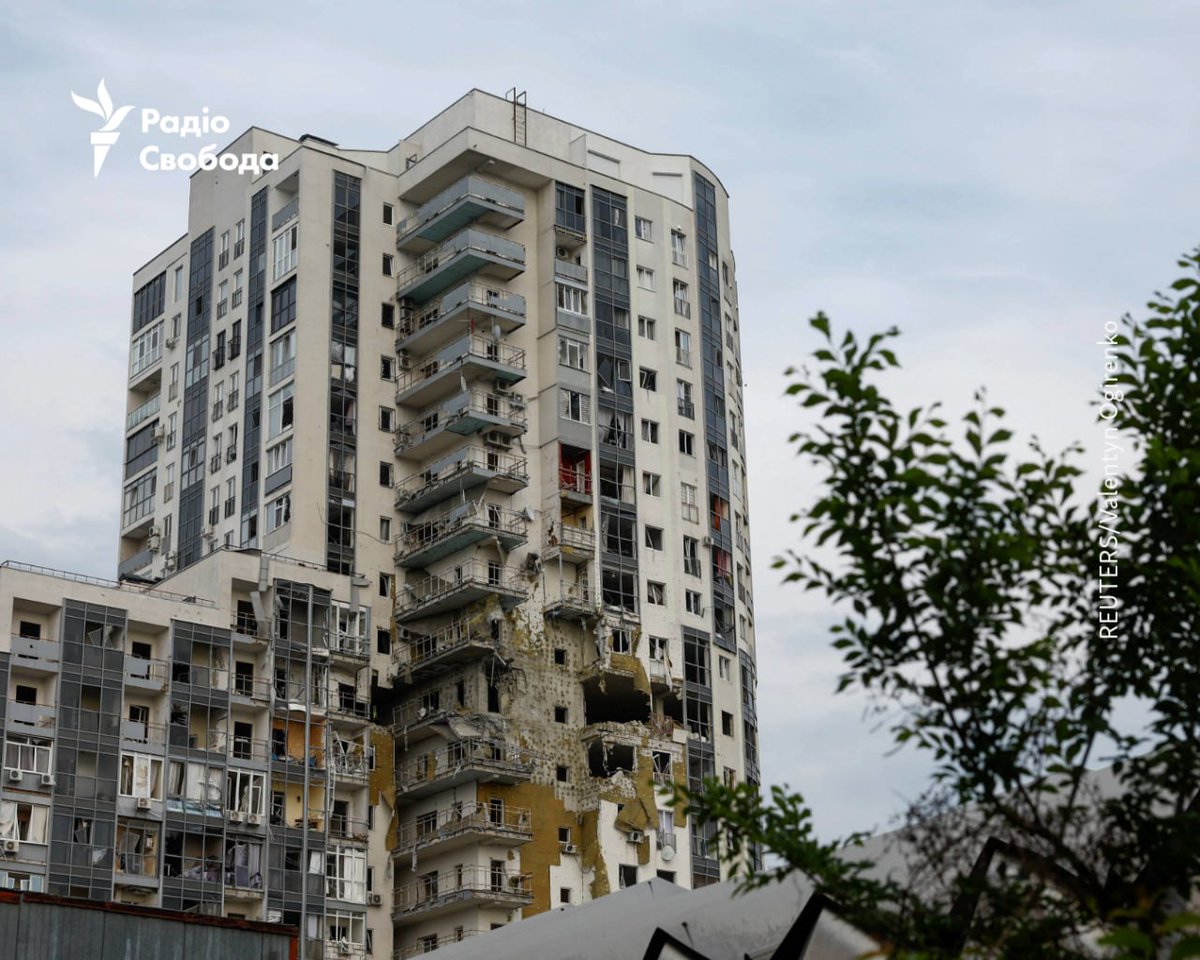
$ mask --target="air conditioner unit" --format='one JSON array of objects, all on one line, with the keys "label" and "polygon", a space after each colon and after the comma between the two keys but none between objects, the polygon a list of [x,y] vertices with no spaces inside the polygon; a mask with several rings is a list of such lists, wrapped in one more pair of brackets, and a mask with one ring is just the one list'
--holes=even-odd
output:
[{"label": "air conditioner unit", "polygon": [[397,362],[398,369],[405,371],[411,370],[413,358],[404,350],[402,350],[398,353]]},{"label": "air conditioner unit", "polygon": [[8,780],[15,782],[19,782],[22,778],[22,771],[15,768],[9,768],[7,771]]},{"label": "air conditioner unit", "polygon": [[380,906],[382,903],[382,896],[376,893],[368,894],[368,903],[372,906]]},{"label": "air conditioner unit", "polygon": [[19,841],[14,839],[8,839],[3,841],[3,852],[6,854],[17,854],[19,851]]},{"label": "air conditioner unit", "polygon": [[157,552],[161,547],[161,537],[152,531],[148,539],[148,549],[153,552]]},{"label": "air conditioner unit", "polygon": [[714,539],[710,536],[705,536],[701,538],[701,544],[703,547],[707,547],[711,548],[714,544]]},{"label": "air conditioner unit", "polygon": [[515,393],[509,393],[508,395],[511,405],[516,409],[524,409],[525,405],[525,398],[523,394]]},{"label": "air conditioner unit", "polygon": [[208,540],[212,540],[216,538],[216,533],[214,527],[210,525],[206,525],[203,529],[203,537]]},{"label": "air conditioner unit", "polygon": [[494,391],[496,394],[506,396],[511,394],[512,390],[512,385],[507,381],[500,379],[496,379],[494,386]]},{"label": "air conditioner unit", "polygon": [[502,449],[511,449],[512,445],[512,439],[503,433],[498,431],[489,431],[483,435],[483,441],[487,444]]},{"label": "air conditioner unit", "polygon": [[160,526],[156,524],[152,524],[149,529],[149,537],[161,537],[162,531]]},{"label": "air conditioner unit", "polygon": [[645,839],[645,834],[641,831],[634,830],[629,832],[627,836],[630,843],[640,843]]},{"label": "air conditioner unit", "polygon": [[261,815],[252,813],[247,816],[247,824],[256,826],[261,825],[262,820]]},{"label": "air conditioner unit", "polygon": [[138,797],[136,801],[136,809],[141,810],[151,810],[151,799],[148,797]]},{"label": "air conditioner unit", "polygon": [[178,338],[171,336],[164,339],[166,340],[164,342],[167,349],[172,349],[176,346]]},{"label": "air conditioner unit", "polygon": [[575,855],[579,852],[576,844],[572,843],[565,843],[561,845],[561,853],[568,855]]},{"label": "air conditioner unit", "polygon": [[160,423],[155,425],[152,432],[153,440],[160,441],[164,439],[165,435],[165,426]]},{"label": "air conditioner unit", "polygon": [[242,811],[236,810],[231,810],[228,818],[231,823],[241,823],[244,819],[244,815]]},{"label": "air conditioner unit", "polygon": [[556,249],[556,258],[562,260],[567,260],[570,255],[568,248],[563,246],[558,246]]},{"label": "air conditioner unit", "polygon": [[53,786],[55,783],[54,775],[49,773],[43,773],[41,776],[41,784],[44,786]]}]

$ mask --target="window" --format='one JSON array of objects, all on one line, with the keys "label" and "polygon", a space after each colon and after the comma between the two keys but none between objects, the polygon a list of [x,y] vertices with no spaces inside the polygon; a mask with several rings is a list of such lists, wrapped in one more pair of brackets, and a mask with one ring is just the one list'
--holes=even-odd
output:
[{"label": "window", "polygon": [[382,204],[382,222],[386,225],[393,225],[394,210],[393,205],[386,203]]},{"label": "window", "polygon": [[383,254],[381,264],[382,274],[389,277],[393,275],[393,256],[389,254]]},{"label": "window", "polygon": [[395,358],[385,355],[380,357],[380,378],[386,381],[390,381],[395,379]]},{"label": "window", "polygon": [[568,767],[564,765],[556,765],[556,780],[559,782],[567,782],[569,779],[569,774]]},{"label": "window", "polygon": [[48,840],[47,831],[50,810],[50,806],[9,800],[0,801],[0,840],[15,840],[22,843],[46,844]]},{"label": "window", "polygon": [[268,476],[292,464],[292,438],[290,437],[280,443],[266,450],[265,471]]},{"label": "window", "polygon": [[184,274],[184,267],[181,264],[174,269],[173,296],[173,301],[177,303],[183,298],[186,290]]},{"label": "window", "polygon": [[657,391],[657,371],[644,367],[639,369],[639,385],[644,389],[648,391]]},{"label": "window", "polygon": [[216,314],[218,320],[227,314],[229,306],[228,298],[229,284],[229,280],[223,280],[218,283],[217,304],[217,309]]},{"label": "window", "polygon": [[566,706],[558,705],[554,707],[554,720],[556,723],[565,724],[568,722],[568,709]]},{"label": "window", "polygon": [[655,284],[654,271],[648,267],[637,266],[637,280],[639,288],[649,291],[655,291]]},{"label": "window", "polygon": [[392,407],[380,406],[378,420],[380,430],[391,432],[395,430],[396,410]]},{"label": "window", "polygon": [[694,404],[692,394],[692,384],[686,381],[681,380],[677,380],[677,410],[680,416],[690,419],[694,419]]},{"label": "window", "polygon": [[733,719],[733,714],[722,710],[721,715],[721,719],[722,735],[733,737],[734,734]]},{"label": "window", "polygon": [[[244,770],[228,769],[226,777],[226,793],[225,797],[226,809],[233,811],[239,811],[244,814],[261,816],[265,814],[265,802],[266,796],[264,775]],[[235,750],[239,746],[235,738]],[[251,755],[247,753],[247,758]]]},{"label": "window", "polygon": [[381,318],[380,316],[381,325],[385,328],[394,329],[395,325],[395,306],[391,303],[385,302],[381,304]]},{"label": "window", "polygon": [[654,605],[665,605],[665,584],[652,581],[647,581],[647,603]]},{"label": "window", "polygon": [[326,851],[326,897],[346,902],[357,903],[366,903],[366,851],[362,849],[338,846],[334,846]]},{"label": "window", "polygon": [[296,266],[298,255],[298,225],[293,225],[283,233],[273,239],[273,268],[272,281],[277,280]]},{"label": "window", "polygon": [[639,316],[638,321],[638,332],[641,337],[652,341],[656,339],[656,321],[652,318],[643,316]]},{"label": "window", "polygon": [[52,773],[51,752],[51,741],[15,736],[10,734],[5,742],[3,766],[7,769],[13,769],[25,773],[48,774]]},{"label": "window", "polygon": [[600,442],[626,450],[632,449],[632,425],[633,419],[630,413],[601,407],[599,430]]},{"label": "window", "polygon": [[669,642],[668,638],[650,635],[649,657],[651,661],[662,663],[666,663],[669,658]]},{"label": "window", "polygon": [[691,368],[691,334],[685,330],[675,329],[675,340],[676,362],[685,367]]},{"label": "window", "polygon": [[151,472],[125,488],[122,526],[127,527],[139,520],[153,513],[155,504],[156,473]]},{"label": "window", "polygon": [[271,342],[270,349],[270,384],[274,385],[293,374],[295,365],[296,349],[296,330],[292,329],[277,339]]},{"label": "window", "polygon": [[559,891],[559,899],[561,904],[570,904],[572,891],[569,887],[561,887]]},{"label": "window", "polygon": [[694,456],[694,435],[688,431],[679,430],[679,449],[680,453],[689,456]]},{"label": "window", "polygon": [[390,598],[392,591],[393,576],[386,573],[379,573],[378,592],[380,597]]},{"label": "window", "polygon": [[731,658],[719,654],[718,659],[718,673],[720,678],[726,680],[731,680]]},{"label": "window", "polygon": [[267,505],[267,532],[270,532],[290,522],[290,494],[285,494],[272,501]]},{"label": "window", "polygon": [[641,419],[641,435],[643,440],[647,442],[657,444],[659,441],[659,424],[653,420]]},{"label": "window", "polygon": [[176,465],[174,463],[166,464],[165,482],[163,492],[163,502],[168,502],[173,498],[174,490],[175,469]]},{"label": "window", "polygon": [[231,306],[234,308],[238,307],[242,302],[244,290],[244,270],[240,269],[234,272],[233,283],[233,289],[231,301]]},{"label": "window", "polygon": [[648,219],[640,217],[635,217],[635,232],[638,239],[653,242],[653,222]]},{"label": "window", "polygon": [[394,467],[393,463],[386,461],[381,461],[379,464],[379,482],[382,487],[392,487],[394,480]]},{"label": "window", "polygon": [[674,264],[686,268],[688,264],[686,248],[686,239],[683,233],[672,229],[671,234],[671,244],[672,260]]},{"label": "window", "polygon": [[683,536],[683,562],[685,574],[697,577],[702,576],[699,555],[699,542],[695,537]]},{"label": "window", "polygon": [[556,286],[558,310],[579,315],[587,316],[587,292],[583,289],[558,282]]},{"label": "window", "polygon": [[560,416],[565,419],[584,424],[590,423],[590,398],[585,394],[560,388]]},{"label": "window", "polygon": [[673,280],[673,287],[674,310],[676,314],[686,317],[690,317],[690,304],[688,298],[688,285],[678,280]]},{"label": "window", "polygon": [[663,532],[662,528],[647,525],[644,530],[645,546],[649,549],[662,551],[663,547]]},{"label": "window", "polygon": [[637,884],[637,866],[629,864],[619,864],[619,887],[622,889],[633,886]]},{"label": "window", "polygon": [[631,639],[629,630],[622,628],[613,628],[610,633],[610,649],[613,653],[624,654],[629,654],[631,651]]},{"label": "window", "polygon": [[685,606],[688,613],[703,616],[704,610],[702,600],[702,596],[698,591],[687,590],[685,593]]},{"label": "window", "polygon": [[243,253],[245,241],[245,220],[241,219],[235,224],[234,243],[234,259],[240,257]]},{"label": "window", "polygon": [[684,520],[699,522],[698,491],[696,486],[683,482],[681,486],[681,494],[682,516]]},{"label": "window", "polygon": [[560,365],[582,371],[587,371],[587,344],[570,338],[560,336],[558,340],[558,361]]},{"label": "window", "polygon": [[268,406],[268,439],[273,439],[293,425],[293,384],[290,383],[281,389],[270,395]]},{"label": "window", "polygon": [[554,648],[553,655],[555,665],[566,665],[566,652],[565,648]]},{"label": "window", "polygon": [[387,517],[379,517],[379,539],[385,543],[391,542],[391,518]]},{"label": "window", "polygon": [[643,491],[646,495],[660,498],[661,476],[657,474],[648,472],[643,472],[642,476],[643,482]]}]

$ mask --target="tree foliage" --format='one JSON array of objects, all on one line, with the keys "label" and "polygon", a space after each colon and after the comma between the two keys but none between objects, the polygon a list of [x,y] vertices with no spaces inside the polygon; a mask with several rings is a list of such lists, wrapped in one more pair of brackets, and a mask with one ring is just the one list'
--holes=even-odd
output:
[{"label": "tree foliage", "polygon": [[[1192,897],[1200,860],[1200,629],[1200,257],[1179,261],[1189,273],[1148,305],[1149,319],[1111,322],[1093,350],[1104,378],[1097,401],[1098,430],[1104,437],[1099,490],[1081,468],[1078,444],[1052,456],[1034,441],[1020,452],[999,408],[982,391],[954,429],[936,404],[899,411],[878,384],[897,361],[894,329],[867,338],[836,332],[823,314],[810,321],[823,342],[787,389],[814,420],[790,439],[823,480],[820,496],[797,517],[805,545],[775,562],[790,582],[824,594],[841,616],[831,638],[846,664],[838,689],[861,688],[888,710],[895,741],[929,753],[936,769],[929,790],[909,811],[899,836],[909,863],[889,876],[848,843],[819,842],[802,797],[775,790],[768,804],[750,787],[708,782],[704,793],[681,791],[678,802],[694,816],[718,821],[728,855],[749,884],[772,875],[750,870],[744,851],[759,843],[787,870],[807,871],[852,921],[880,937],[897,956],[1075,957],[1093,955],[1097,936],[1130,957],[1170,939],[1187,956],[1186,924],[1168,920]],[[1136,730],[1121,725],[1132,701],[1148,716]]]}]

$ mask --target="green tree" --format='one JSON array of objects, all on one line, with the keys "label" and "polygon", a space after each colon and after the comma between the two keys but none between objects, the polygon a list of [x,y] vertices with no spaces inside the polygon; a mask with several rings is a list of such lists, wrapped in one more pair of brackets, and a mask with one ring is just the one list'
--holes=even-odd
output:
[{"label": "green tree", "polygon": [[[1111,322],[1094,350],[1104,379],[1097,403],[1106,469],[1098,491],[1085,481],[1078,445],[1052,456],[1034,442],[1017,455],[1003,413],[981,393],[953,432],[936,405],[899,411],[876,384],[898,361],[892,350],[895,329],[865,339],[835,333],[824,314],[810,321],[823,340],[810,369],[791,370],[788,390],[815,419],[790,439],[822,479],[818,500],[796,516],[806,544],[776,561],[789,581],[824,594],[841,617],[831,632],[846,666],[837,689],[862,688],[892,715],[894,740],[931,754],[936,773],[900,831],[908,867],[889,877],[855,848],[861,837],[825,843],[816,836],[804,798],[776,789],[768,802],[749,786],[708,782],[704,793],[681,791],[676,801],[694,817],[716,821],[741,878],[753,885],[795,868],[807,872],[851,921],[880,938],[896,956],[1080,957],[1098,935],[1128,956],[1151,956],[1166,936],[1178,956],[1193,955],[1188,918],[1171,920],[1193,895],[1200,861],[1200,377],[1200,255],[1179,261],[1188,274],[1148,305],[1149,319]],[[1121,727],[1116,707],[1133,701],[1146,711],[1147,723],[1136,731]],[[778,868],[756,873],[745,854],[755,844],[773,855]]]}]

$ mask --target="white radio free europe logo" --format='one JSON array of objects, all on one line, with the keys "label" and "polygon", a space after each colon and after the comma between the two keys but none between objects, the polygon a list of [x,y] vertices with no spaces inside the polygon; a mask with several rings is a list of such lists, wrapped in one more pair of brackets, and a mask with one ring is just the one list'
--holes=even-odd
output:
[{"label": "white radio free europe logo", "polygon": [[102,78],[97,87],[97,99],[93,101],[71,92],[72,99],[76,106],[83,110],[96,114],[102,118],[104,123],[100,129],[91,133],[91,143],[93,147],[93,176],[97,178],[110,149],[117,141],[120,135],[118,128],[130,111],[134,109],[133,105],[120,107],[114,111],[112,100]]},{"label": "white radio free europe logo", "polygon": [[[274,153],[244,153],[220,152],[216,143],[176,152],[162,149],[159,144],[152,142],[142,147],[138,155],[139,165],[148,172],[171,171],[222,170],[256,175],[278,169],[278,155]],[[134,106],[124,106],[114,109],[105,81],[101,79],[98,85],[95,101],[71,92],[71,98],[78,108],[99,116],[104,124],[90,135],[93,149],[93,177],[98,177],[108,153],[120,137],[119,127]],[[198,115],[163,115],[157,109],[142,107],[141,112],[141,133],[164,135],[185,138],[227,133],[230,126],[228,118],[220,115],[210,115],[209,107],[203,107]]]}]

